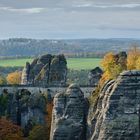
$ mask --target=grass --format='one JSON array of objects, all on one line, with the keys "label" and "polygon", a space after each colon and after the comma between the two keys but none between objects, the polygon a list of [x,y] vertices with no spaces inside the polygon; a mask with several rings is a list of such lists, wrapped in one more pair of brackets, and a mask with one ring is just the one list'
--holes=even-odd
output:
[{"label": "grass", "polygon": [[100,66],[101,59],[95,58],[70,58],[67,60],[68,66],[68,68],[77,70],[84,69],[92,69],[98,66]]},{"label": "grass", "polygon": [[[100,66],[100,63],[102,59],[98,58],[68,58],[67,61],[69,70],[70,69],[78,70],[85,69],[92,69],[98,66]],[[32,62],[33,59],[30,59],[26,58],[24,59],[14,59],[0,60],[0,66],[6,67],[21,66],[25,66],[25,64],[28,60],[28,62]]]}]

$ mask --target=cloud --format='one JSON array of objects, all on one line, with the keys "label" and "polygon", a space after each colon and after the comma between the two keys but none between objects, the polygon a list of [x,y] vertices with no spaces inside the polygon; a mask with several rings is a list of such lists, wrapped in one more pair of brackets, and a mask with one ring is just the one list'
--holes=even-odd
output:
[{"label": "cloud", "polygon": [[31,14],[40,13],[46,9],[44,8],[21,8],[21,9],[10,7],[0,7],[0,10],[5,11],[14,12],[18,12]]},{"label": "cloud", "polygon": [[0,20],[1,18],[0,27],[0,32],[1,30],[0,38],[5,37],[11,37],[15,36],[20,37],[20,36],[24,37],[41,38],[69,38],[92,37],[99,38],[106,37],[140,37],[140,27],[139,29],[140,21],[139,17],[140,13],[140,0],[80,0],[60,0],[58,3],[58,0],[23,0],[22,2],[19,0],[0,0]]},{"label": "cloud", "polygon": [[75,7],[80,8],[89,8],[87,7],[92,8],[100,8],[104,9],[109,8],[135,8],[140,7],[140,4],[96,4],[90,3],[86,3],[84,4],[76,5],[73,7],[77,8]]}]

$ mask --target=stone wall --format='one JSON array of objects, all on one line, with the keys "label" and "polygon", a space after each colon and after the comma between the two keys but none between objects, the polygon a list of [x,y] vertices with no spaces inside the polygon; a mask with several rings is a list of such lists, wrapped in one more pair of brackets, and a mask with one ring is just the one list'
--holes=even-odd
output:
[{"label": "stone wall", "polygon": [[[39,87],[21,86],[22,87],[18,86],[20,87],[16,86],[15,87],[13,86],[0,86],[0,94],[2,94],[4,90],[6,90],[10,93],[14,93],[18,91],[17,90],[25,89],[27,90],[32,94],[39,94],[40,92],[43,93],[49,92],[53,98],[57,93],[62,93],[66,92],[67,88],[68,87],[51,87],[45,88]],[[80,87],[82,91],[84,94],[84,96],[85,98],[90,96],[93,91],[95,88],[91,87]]]}]

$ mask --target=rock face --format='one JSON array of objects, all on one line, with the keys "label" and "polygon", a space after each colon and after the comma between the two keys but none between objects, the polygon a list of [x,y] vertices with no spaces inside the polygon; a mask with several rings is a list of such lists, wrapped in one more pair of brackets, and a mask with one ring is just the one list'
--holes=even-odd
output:
[{"label": "rock face", "polygon": [[96,68],[90,71],[88,75],[89,83],[90,86],[96,86],[98,83],[103,73],[102,69],[98,67],[96,67]]},{"label": "rock face", "polygon": [[106,83],[102,89],[96,105],[93,109],[93,114],[92,119],[87,120],[89,124],[88,139],[91,140],[139,140],[140,136],[140,131],[139,133],[140,127],[140,71],[125,71],[120,75],[116,81],[110,81]]},{"label": "rock face", "polygon": [[29,75],[30,67],[30,63],[27,62],[25,67],[24,68],[22,72],[22,79],[21,84],[25,84],[28,83]]},{"label": "rock face", "polygon": [[[100,91],[98,99],[94,106],[91,105],[88,111],[88,101],[84,98],[84,94],[81,90],[77,85],[73,84],[68,87],[66,91],[64,89],[62,93],[56,94],[54,98],[54,104],[52,114],[51,131],[50,136],[50,140],[140,140],[140,71],[135,70],[131,71],[126,71],[120,74],[120,76],[115,80],[107,81]],[[51,103],[51,95],[47,96],[47,100],[46,99],[46,94],[40,92],[32,94],[29,90],[25,89],[19,89],[14,92],[9,93],[6,89],[0,92],[0,116],[7,116],[13,121],[22,126],[26,130],[30,130],[34,121],[39,124],[45,124],[46,105],[46,101],[50,101]],[[24,133],[28,135],[28,131]],[[55,67],[52,68],[55,69]]]},{"label": "rock face", "polygon": [[69,86],[66,92],[67,93],[58,93],[54,98],[54,105],[52,115],[52,122],[51,129],[50,140],[85,140],[86,138],[86,120],[87,110],[89,110],[85,107],[87,106],[86,101],[84,98],[84,94],[83,93],[77,85],[73,84],[74,85]]},{"label": "rock face", "polygon": [[28,136],[28,132],[31,128],[33,124],[38,124],[42,125],[45,123],[46,111],[47,103],[51,102],[50,101],[50,95],[47,94],[49,93],[39,93],[33,94],[26,89],[22,89],[20,90],[15,90],[15,92],[13,93],[9,93],[8,90],[4,90],[2,94],[0,94],[0,99],[1,99],[0,103],[4,103],[2,104],[0,104],[0,109],[1,111],[0,116],[8,116],[9,119],[13,122],[19,125],[24,129],[26,130],[25,135],[27,134]]},{"label": "rock face", "polygon": [[121,52],[115,55],[116,61],[117,63],[121,65],[122,68],[126,70],[127,68],[127,64],[126,66],[127,62],[126,63],[127,59],[127,53],[125,52]]},{"label": "rock face", "polygon": [[22,76],[22,80],[21,84],[26,85],[30,84],[31,85],[39,85],[43,86],[54,85],[64,85],[66,84],[67,70],[67,63],[65,58],[64,55],[53,56],[49,54],[45,55],[44,55],[36,59],[34,59],[32,63],[26,63],[26,65],[24,69],[23,68]]}]

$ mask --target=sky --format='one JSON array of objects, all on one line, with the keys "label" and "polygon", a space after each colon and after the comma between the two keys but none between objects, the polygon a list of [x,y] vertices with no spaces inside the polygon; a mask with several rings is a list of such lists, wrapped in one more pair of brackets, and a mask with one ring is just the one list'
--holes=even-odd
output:
[{"label": "sky", "polygon": [[26,38],[49,39],[67,39],[90,38],[140,38],[140,0],[0,0],[0,39],[20,37]]}]

